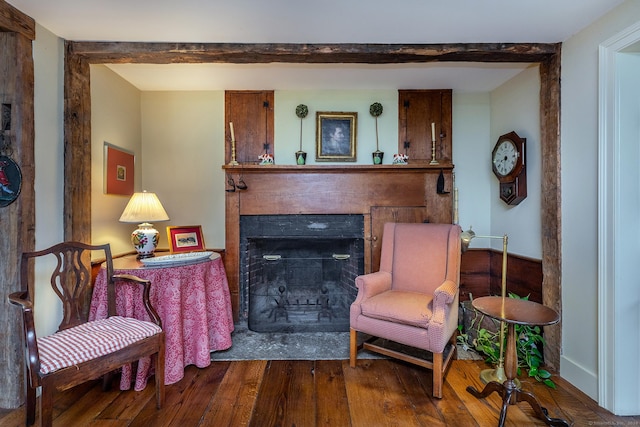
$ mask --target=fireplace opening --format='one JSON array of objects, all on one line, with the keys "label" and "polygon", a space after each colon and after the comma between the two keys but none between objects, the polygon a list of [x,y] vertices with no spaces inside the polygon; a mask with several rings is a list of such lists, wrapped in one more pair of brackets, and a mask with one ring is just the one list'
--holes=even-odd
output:
[{"label": "fireplace opening", "polygon": [[353,279],[364,271],[364,248],[362,215],[274,215],[268,216],[247,217],[244,224],[241,218],[241,237],[244,259],[242,263],[246,286],[244,301],[246,305],[248,329],[259,332],[345,332],[349,330],[349,308],[358,293]]},{"label": "fireplace opening", "polygon": [[263,332],[272,332],[349,331],[349,308],[356,295],[356,291],[353,282],[358,273],[357,244],[356,239],[290,238],[276,239],[249,239],[249,314],[248,325],[251,330]]}]

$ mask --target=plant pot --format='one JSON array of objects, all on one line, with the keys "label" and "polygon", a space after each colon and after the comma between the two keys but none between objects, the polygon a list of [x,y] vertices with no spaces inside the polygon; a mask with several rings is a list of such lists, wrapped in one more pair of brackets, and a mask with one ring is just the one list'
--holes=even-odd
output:
[{"label": "plant pot", "polygon": [[306,163],[306,159],[307,153],[303,151],[298,151],[295,153],[296,163],[298,165],[305,165]]},{"label": "plant pot", "polygon": [[384,152],[380,151],[381,150],[377,150],[372,153],[372,158],[374,166],[375,165],[381,165],[383,161]]}]

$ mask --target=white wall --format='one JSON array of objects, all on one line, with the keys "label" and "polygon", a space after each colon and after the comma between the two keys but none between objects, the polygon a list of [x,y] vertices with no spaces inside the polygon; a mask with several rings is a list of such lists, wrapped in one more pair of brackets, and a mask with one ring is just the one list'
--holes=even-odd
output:
[{"label": "white wall", "polygon": [[[467,93],[463,94],[453,93],[453,156],[455,180],[455,185],[458,190],[458,197],[459,223],[464,230],[468,230],[470,226],[479,235],[487,235],[491,233],[491,194],[492,174],[490,165],[491,159],[491,135],[490,131],[491,117],[491,97],[489,93]],[[491,247],[490,241],[482,239],[474,239],[470,246],[482,248]]]},{"label": "white wall", "polygon": [[[539,66],[533,65],[502,85],[491,93],[491,141],[482,160],[490,173],[491,201],[490,213],[491,219],[491,234],[501,236],[506,233],[508,237],[508,252],[537,259],[542,259],[541,218],[541,165],[539,97],[540,91]],[[491,171],[491,153],[499,137],[514,130],[521,138],[526,138],[526,159],[528,196],[519,205],[513,206],[508,205],[499,199],[499,181]],[[503,248],[501,242],[493,240],[493,246],[499,249]]]},{"label": "white wall", "polygon": [[142,92],[142,131],[143,147],[142,180],[144,188],[157,193],[170,218],[167,222],[154,224],[160,233],[160,248],[168,248],[166,226],[202,225],[204,242],[208,248],[220,249],[225,247],[225,197],[225,175],[221,167],[224,163],[224,91],[204,92]]},{"label": "white wall", "polygon": [[139,90],[124,80],[104,65],[91,65],[91,72],[91,198],[91,240],[93,244],[111,243],[112,254],[129,252],[133,250],[129,235],[138,225],[117,222],[131,196],[108,194],[104,194],[104,141],[134,153],[135,157],[134,190],[141,191],[142,173],[142,150],[140,96]]},{"label": "white wall", "polygon": [[[599,44],[640,20],[640,1],[629,0],[563,43],[562,54],[562,107],[561,111],[562,205],[562,263],[563,339],[560,371],[562,376],[594,399],[598,399],[598,300],[598,270],[598,240],[598,60],[598,50]],[[628,356],[637,359],[637,355],[627,351]]]},{"label": "white wall", "polygon": [[[63,41],[40,25],[36,25],[36,39],[33,45],[34,70],[35,172],[35,197],[36,221],[35,238],[37,250],[46,248],[63,240],[63,210],[64,160],[63,137],[63,60],[64,46]],[[35,275],[36,285],[36,307],[51,307],[51,310],[35,310],[35,321],[38,334],[49,334],[56,330],[62,316],[62,310],[57,298],[49,286],[50,274],[55,266],[55,259],[36,263]]]}]

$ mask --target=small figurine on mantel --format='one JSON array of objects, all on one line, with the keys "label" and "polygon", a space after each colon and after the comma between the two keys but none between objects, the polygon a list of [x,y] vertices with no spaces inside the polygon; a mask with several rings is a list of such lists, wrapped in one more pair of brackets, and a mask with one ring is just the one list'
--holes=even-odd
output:
[{"label": "small figurine on mantel", "polygon": [[274,159],[272,155],[268,153],[264,153],[257,157],[260,161],[260,165],[273,165],[274,163]]},{"label": "small figurine on mantel", "polygon": [[392,163],[395,165],[404,165],[408,164],[408,155],[406,154],[394,154]]}]

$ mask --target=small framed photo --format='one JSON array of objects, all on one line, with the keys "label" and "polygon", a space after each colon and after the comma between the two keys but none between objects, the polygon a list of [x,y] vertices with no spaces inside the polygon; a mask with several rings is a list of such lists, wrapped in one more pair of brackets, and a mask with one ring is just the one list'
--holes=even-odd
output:
[{"label": "small framed photo", "polygon": [[131,195],[134,193],[134,169],[135,157],[133,152],[121,148],[104,141],[104,194]]},{"label": "small framed photo", "polygon": [[167,229],[170,251],[172,253],[179,253],[199,251],[204,251],[206,247],[203,236],[201,226],[197,225],[198,226],[168,226]]},{"label": "small framed photo", "polygon": [[331,161],[356,162],[357,112],[316,112],[316,161]]}]

